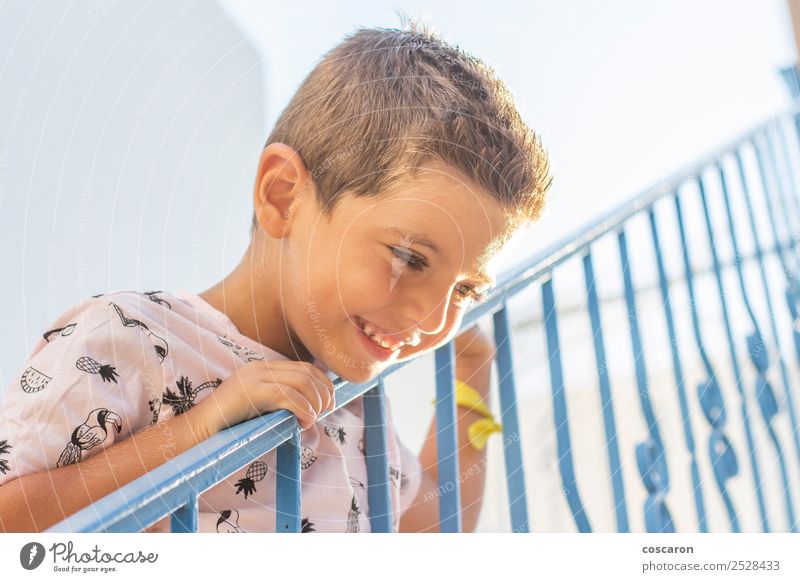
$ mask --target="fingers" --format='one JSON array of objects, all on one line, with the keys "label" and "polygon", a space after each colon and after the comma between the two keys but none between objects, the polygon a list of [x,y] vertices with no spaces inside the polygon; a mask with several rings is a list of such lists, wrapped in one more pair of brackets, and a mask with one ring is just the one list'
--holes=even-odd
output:
[{"label": "fingers", "polygon": [[303,429],[307,429],[313,425],[318,416],[310,402],[299,392],[289,385],[279,384],[276,385],[281,395],[278,401],[278,405],[282,408],[287,410],[296,416],[298,422]]},{"label": "fingers", "polygon": [[315,421],[323,412],[334,408],[334,388],[333,383],[327,376],[310,373],[309,369],[303,365],[294,365],[270,370],[263,381],[280,385],[285,390],[290,390],[301,396],[304,402],[298,402],[292,394],[286,394],[285,397],[290,399],[296,406],[304,408],[309,407]]},{"label": "fingers", "polygon": [[332,380],[321,370],[311,363],[288,360],[272,360],[266,362],[262,361],[249,364],[255,380],[269,390],[277,393],[277,408],[285,408],[297,416],[301,428],[307,428],[313,424],[321,414],[334,408],[335,404],[334,386]]}]

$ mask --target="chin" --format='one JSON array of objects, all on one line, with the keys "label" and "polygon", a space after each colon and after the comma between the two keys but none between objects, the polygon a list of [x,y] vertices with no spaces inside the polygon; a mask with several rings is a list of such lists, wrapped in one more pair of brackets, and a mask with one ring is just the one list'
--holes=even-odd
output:
[{"label": "chin", "polygon": [[355,384],[365,384],[375,379],[383,372],[385,368],[378,365],[371,367],[367,367],[366,362],[362,368],[360,362],[349,366],[346,362],[341,360],[336,362],[334,366],[329,366],[329,369],[335,373],[345,381]]}]

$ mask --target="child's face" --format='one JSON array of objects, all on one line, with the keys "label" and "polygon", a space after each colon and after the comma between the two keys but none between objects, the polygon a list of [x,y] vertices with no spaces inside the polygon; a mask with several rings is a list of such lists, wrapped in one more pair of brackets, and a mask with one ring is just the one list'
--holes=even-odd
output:
[{"label": "child's face", "polygon": [[[489,288],[494,283],[491,263],[509,230],[507,215],[498,202],[441,163],[431,163],[388,193],[373,197],[347,197],[340,199],[330,220],[325,219],[313,195],[302,196],[293,212],[291,232],[279,254],[283,309],[292,334],[320,361],[345,380],[361,383],[375,377],[389,365],[440,346],[455,335],[470,304],[472,294]],[[361,331],[365,321],[391,337],[386,340],[394,346],[379,347]]]}]

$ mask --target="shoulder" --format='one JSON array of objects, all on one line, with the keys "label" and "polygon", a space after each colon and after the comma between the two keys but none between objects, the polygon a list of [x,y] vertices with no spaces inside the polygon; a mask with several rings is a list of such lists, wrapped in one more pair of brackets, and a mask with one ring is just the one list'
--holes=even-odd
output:
[{"label": "shoulder", "polygon": [[166,308],[148,293],[126,290],[91,296],[65,309],[59,316],[48,325],[33,347],[28,359],[34,358],[43,351],[54,352],[67,343],[67,337],[71,336],[68,343],[98,346],[105,343],[126,346],[133,345],[142,341],[141,332],[153,342],[153,351],[161,362],[168,352],[166,341],[161,338],[154,329],[159,327],[159,312]]}]

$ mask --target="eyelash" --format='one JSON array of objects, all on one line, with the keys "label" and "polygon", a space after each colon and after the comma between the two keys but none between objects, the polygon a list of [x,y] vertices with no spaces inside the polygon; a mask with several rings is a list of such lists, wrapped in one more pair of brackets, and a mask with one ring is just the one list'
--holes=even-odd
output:
[{"label": "eyelash", "polygon": [[[423,257],[396,247],[389,247],[395,256],[403,260],[406,265],[413,270],[421,272],[428,265],[427,261]],[[469,298],[476,302],[481,302],[486,298],[487,293],[478,291],[475,287],[468,285],[469,290],[465,292],[456,291],[459,295],[465,298]]]}]

